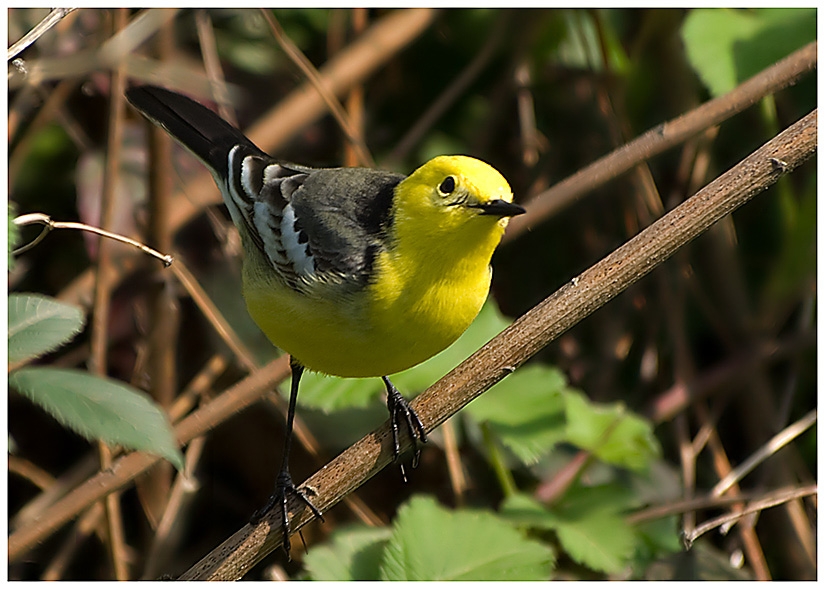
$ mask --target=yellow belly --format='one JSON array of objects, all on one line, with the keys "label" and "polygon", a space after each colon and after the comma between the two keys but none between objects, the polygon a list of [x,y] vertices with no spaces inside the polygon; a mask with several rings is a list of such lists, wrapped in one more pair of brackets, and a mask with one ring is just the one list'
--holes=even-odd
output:
[{"label": "yellow belly", "polygon": [[385,281],[379,286],[369,286],[359,292],[347,293],[331,284],[315,290],[310,294],[296,293],[287,287],[246,275],[244,294],[251,316],[274,345],[287,352],[310,370],[342,377],[369,377],[390,375],[421,363],[453,343],[467,328],[481,309],[489,289],[490,273],[486,267],[470,281],[440,280],[430,283],[411,284],[405,281]]}]

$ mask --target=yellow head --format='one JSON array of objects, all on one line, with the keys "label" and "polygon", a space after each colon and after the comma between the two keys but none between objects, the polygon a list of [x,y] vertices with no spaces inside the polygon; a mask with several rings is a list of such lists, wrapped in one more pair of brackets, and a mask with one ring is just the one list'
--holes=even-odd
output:
[{"label": "yellow head", "polygon": [[392,220],[388,235],[392,241],[376,260],[375,280],[370,287],[369,321],[361,322],[368,326],[370,359],[385,355],[380,364],[386,373],[399,371],[419,363],[444,349],[459,337],[476,316],[487,296],[491,279],[490,260],[506,226],[509,217],[523,212],[522,208],[512,203],[512,194],[507,182],[497,171],[484,162],[464,156],[440,156],[429,161],[397,185],[394,195]]},{"label": "yellow head", "polygon": [[483,258],[486,265],[498,243],[510,217],[522,213],[524,209],[512,203],[513,195],[507,182],[499,172],[485,162],[466,156],[438,156],[421,166],[400,183],[396,189],[393,220],[395,236],[407,255],[422,254],[437,266],[438,259],[457,261],[467,255],[475,259]]}]

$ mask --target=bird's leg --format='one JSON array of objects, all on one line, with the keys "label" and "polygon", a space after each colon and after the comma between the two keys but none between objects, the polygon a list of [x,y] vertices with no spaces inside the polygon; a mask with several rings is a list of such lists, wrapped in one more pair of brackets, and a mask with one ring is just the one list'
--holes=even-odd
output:
[{"label": "bird's leg", "polygon": [[[383,379],[387,390],[387,405],[390,415],[390,420],[393,442],[394,461],[398,461],[400,453],[400,445],[398,437],[399,424],[403,423],[406,427],[408,433],[414,444],[414,455],[412,463],[413,469],[417,465],[420,455],[420,449],[417,442],[427,443],[427,436],[425,430],[417,414],[391,382],[385,375]],[[399,464],[403,480],[408,482],[403,464]]]},{"label": "bird's leg", "polygon": [[253,514],[250,520],[250,524],[256,524],[276,505],[280,506],[282,518],[283,542],[282,546],[288,558],[291,546],[290,539],[290,529],[287,508],[289,494],[297,496],[313,513],[318,518],[323,521],[322,513],[313,504],[307,496],[306,491],[297,487],[293,482],[289,470],[289,458],[299,382],[304,369],[302,365],[291,358],[290,363],[292,374],[291,389],[288,410],[282,464],[277,478],[275,490],[264,506]]}]

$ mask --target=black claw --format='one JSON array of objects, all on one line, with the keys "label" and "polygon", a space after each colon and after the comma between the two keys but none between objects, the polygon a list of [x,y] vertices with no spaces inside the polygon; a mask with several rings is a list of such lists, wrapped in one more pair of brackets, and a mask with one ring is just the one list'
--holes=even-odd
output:
[{"label": "black claw", "polygon": [[[393,444],[394,461],[398,461],[400,454],[399,429],[401,422],[405,425],[408,433],[414,444],[414,453],[411,463],[413,468],[417,467],[420,456],[420,448],[418,444],[427,442],[427,435],[424,427],[416,413],[387,377],[382,377],[387,390],[387,405],[390,415],[390,420]],[[407,482],[406,472],[403,464],[399,464],[403,481]]]},{"label": "black claw", "polygon": [[250,523],[254,526],[277,505],[280,506],[283,537],[282,547],[288,559],[291,548],[290,537],[291,533],[287,507],[290,494],[297,497],[313,512],[313,514],[323,522],[324,518],[321,512],[311,501],[306,490],[298,487],[294,484],[288,471],[283,471],[279,473],[275,492],[270,497],[265,505],[251,516]]}]

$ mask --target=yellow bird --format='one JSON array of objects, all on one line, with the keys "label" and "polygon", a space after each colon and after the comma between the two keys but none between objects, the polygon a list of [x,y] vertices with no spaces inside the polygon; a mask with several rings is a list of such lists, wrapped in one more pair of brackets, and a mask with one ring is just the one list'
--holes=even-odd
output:
[{"label": "yellow bird", "polygon": [[386,385],[396,460],[399,454],[398,428],[406,427],[419,453],[418,442],[426,442],[425,427],[387,376],[417,365],[446,348],[462,334],[477,315],[488,294],[491,280],[490,260],[510,217],[525,211],[514,203],[508,182],[491,165],[467,156],[439,156],[429,161],[408,176],[364,168],[319,169],[277,161],[263,152],[239,131],[210,110],[180,94],[154,86],[138,86],[127,90],[127,98],[143,115],[167,131],[210,169],[241,237],[244,251],[243,292],[250,315],[275,346],[291,354],[292,378],[283,461],[272,498],[252,517],[255,522],[275,505],[280,505],[284,530],[284,549],[289,552],[288,494],[298,495],[317,516],[322,516],[303,491],[295,486],[289,472],[289,451],[299,382],[304,369],[342,377],[381,377]]}]

